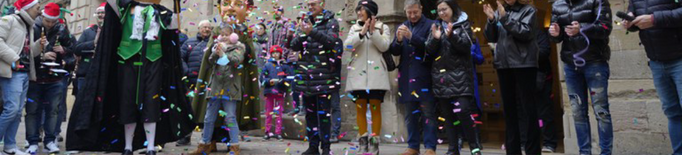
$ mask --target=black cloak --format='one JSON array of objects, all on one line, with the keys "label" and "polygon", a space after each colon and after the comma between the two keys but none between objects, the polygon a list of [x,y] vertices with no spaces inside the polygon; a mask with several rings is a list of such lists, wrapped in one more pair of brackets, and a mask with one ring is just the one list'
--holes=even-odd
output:
[{"label": "black cloak", "polygon": [[[124,126],[118,122],[119,108],[119,97],[117,85],[123,84],[117,82],[117,61],[119,56],[117,52],[122,36],[122,25],[114,5],[110,3],[105,7],[106,15],[96,49],[96,53],[88,72],[83,89],[77,96],[68,125],[66,143],[67,150],[93,151],[105,151],[120,152],[124,150],[125,141],[124,134]],[[162,29],[162,46],[163,56],[158,61],[162,61],[162,81],[160,95],[162,99],[160,107],[165,110],[161,114],[156,129],[155,144],[163,144],[175,141],[191,133],[195,126],[191,118],[203,116],[192,116],[192,110],[188,100],[185,96],[187,89],[182,81],[183,74],[181,60],[178,33],[177,29]],[[142,123],[138,122],[133,142],[133,150],[139,149],[144,147],[146,139]],[[138,2],[129,0],[119,0],[118,6],[134,5]],[[158,11],[168,13],[172,11],[158,5]],[[179,0],[175,0],[175,13],[179,12]],[[161,17],[161,21],[170,19]]]}]

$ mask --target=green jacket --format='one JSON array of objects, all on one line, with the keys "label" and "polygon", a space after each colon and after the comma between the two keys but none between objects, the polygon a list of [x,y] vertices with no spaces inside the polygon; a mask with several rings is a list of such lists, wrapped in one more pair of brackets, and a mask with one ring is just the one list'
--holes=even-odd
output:
[{"label": "green jacket", "polygon": [[[220,99],[224,99],[236,101],[242,101],[242,82],[243,80],[240,75],[243,71],[242,65],[244,58],[245,54],[245,48],[244,44],[239,43],[236,45],[232,45],[236,47],[234,51],[225,51],[225,54],[229,62],[226,66],[215,65],[219,58],[219,56],[211,52],[208,63],[212,66],[210,69],[215,74],[211,74],[209,83],[207,86],[211,89],[206,91],[206,99],[211,99],[215,98]],[[221,43],[216,43],[216,46],[220,44]],[[225,49],[225,47],[221,47]]]},{"label": "green jacket", "polygon": [[[260,101],[259,97],[260,91],[257,78],[259,73],[255,60],[256,53],[252,44],[252,39],[250,35],[244,33],[246,30],[246,26],[240,26],[239,32],[239,41],[246,46],[246,50],[242,64],[242,69],[238,70],[238,74],[234,75],[236,77],[241,77],[241,84],[242,88],[241,95],[242,99],[237,108],[237,118],[240,130],[244,131],[249,130],[259,129],[258,120],[252,119],[259,117],[259,107]],[[194,96],[192,100],[192,106],[194,114],[199,117],[194,117],[195,123],[203,123],[208,101],[206,98],[206,88],[212,75],[214,63],[210,63],[209,58],[212,52],[210,48],[209,51],[205,52],[202,61],[198,76],[197,84],[194,92],[191,92]],[[217,35],[220,29],[216,27],[212,36],[211,36],[207,45],[212,45],[210,47],[215,44],[213,35]],[[217,119],[217,124],[224,124],[222,119]],[[217,129],[222,125],[216,125]]]}]

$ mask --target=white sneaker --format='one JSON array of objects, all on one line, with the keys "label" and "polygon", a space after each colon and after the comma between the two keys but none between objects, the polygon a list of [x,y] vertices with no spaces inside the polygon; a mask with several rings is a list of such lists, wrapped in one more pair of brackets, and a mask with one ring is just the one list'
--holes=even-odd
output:
[{"label": "white sneaker", "polygon": [[48,143],[45,147],[46,150],[50,153],[59,153],[60,149],[55,142],[52,142]]},{"label": "white sneaker", "polygon": [[30,154],[23,152],[16,148],[15,149],[5,150],[1,153],[0,154],[5,155],[30,155]]},{"label": "white sneaker", "polygon": [[34,154],[37,153],[38,149],[39,149],[38,145],[31,145],[27,148],[29,149],[26,149],[26,153],[30,154]]}]

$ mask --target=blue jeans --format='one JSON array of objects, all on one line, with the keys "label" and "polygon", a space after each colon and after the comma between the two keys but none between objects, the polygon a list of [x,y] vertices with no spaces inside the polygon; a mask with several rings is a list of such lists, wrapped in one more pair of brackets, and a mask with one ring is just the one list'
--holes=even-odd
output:
[{"label": "blue jeans", "polygon": [[66,98],[67,100],[68,90],[68,86],[71,82],[71,77],[69,76],[65,76],[62,80],[62,95],[61,100],[58,105],[58,118],[55,130],[55,136],[59,136],[61,132],[61,130],[62,122],[66,120],[67,109]]},{"label": "blue jeans", "polygon": [[601,154],[606,155],[611,154],[613,139],[613,130],[611,116],[609,108],[608,95],[608,80],[610,75],[609,64],[605,62],[588,63],[583,67],[576,68],[573,64],[565,63],[564,67],[567,89],[573,115],[580,152],[582,154],[591,154],[591,137],[588,113],[588,104],[587,100],[588,90],[591,98],[592,104],[598,124],[599,144],[602,150]]},{"label": "blue jeans", "polygon": [[669,134],[673,149],[673,154],[678,155],[682,155],[682,83],[682,59],[681,59],[669,62],[662,62],[650,61],[650,67],[652,71],[654,82],[657,92],[662,104],[663,111],[668,119]]},{"label": "blue jeans", "polygon": [[27,72],[13,72],[11,78],[0,78],[0,86],[2,90],[3,107],[3,111],[0,115],[0,138],[3,138],[4,144],[4,149],[7,150],[17,148],[15,139],[19,125],[27,94],[29,76]]},{"label": "blue jeans", "polygon": [[[239,141],[239,137],[240,132],[239,127],[237,122],[236,113],[238,101],[234,101],[225,99],[211,99],[207,107],[204,122],[204,129],[202,133],[202,143],[209,143],[211,142],[215,124],[216,118],[217,120],[218,115],[225,115],[225,122],[229,131],[230,140],[229,141],[230,145],[237,145]],[[224,108],[224,113],[218,112],[221,106]]]},{"label": "blue jeans", "polygon": [[332,125],[331,132],[331,136],[339,136],[341,127],[342,120],[341,116],[340,99],[339,92],[337,91],[333,91],[331,95],[332,95],[331,100],[331,107],[332,121],[331,119]]},{"label": "blue jeans", "polygon": [[26,101],[26,120],[25,124],[26,130],[26,138],[30,145],[37,145],[40,139],[39,129],[44,115],[44,123],[42,127],[45,134],[43,141],[46,144],[55,140],[55,131],[58,120],[59,111],[58,106],[61,101],[63,88],[63,83],[60,81],[58,82],[42,84],[30,82],[28,92],[28,101]]},{"label": "blue jeans", "polygon": [[426,149],[431,149],[436,150],[437,140],[437,127],[435,103],[433,102],[408,102],[403,104],[405,107],[405,123],[407,127],[408,133],[408,148],[419,150],[420,148],[421,137],[423,131],[423,142]]}]

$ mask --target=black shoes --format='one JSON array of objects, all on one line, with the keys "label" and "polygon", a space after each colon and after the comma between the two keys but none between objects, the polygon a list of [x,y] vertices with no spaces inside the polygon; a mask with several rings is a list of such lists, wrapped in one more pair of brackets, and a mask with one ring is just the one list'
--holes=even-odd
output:
[{"label": "black shoes", "polygon": [[301,154],[302,155],[320,155],[319,149],[316,147],[309,147],[306,151]]},{"label": "black shoes", "polygon": [[124,150],[125,151],[121,154],[124,155],[133,155],[133,154],[132,150],[126,150],[128,149]]}]

